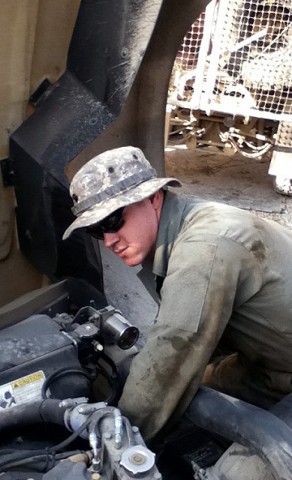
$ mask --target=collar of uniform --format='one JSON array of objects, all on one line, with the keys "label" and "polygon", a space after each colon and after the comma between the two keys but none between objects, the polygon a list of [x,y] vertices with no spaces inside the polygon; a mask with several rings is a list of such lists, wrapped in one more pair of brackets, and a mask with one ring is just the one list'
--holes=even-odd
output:
[{"label": "collar of uniform", "polygon": [[169,258],[175,241],[184,219],[184,213],[187,201],[185,197],[166,191],[165,197],[161,214],[157,239],[156,244],[153,266],[153,273],[158,276],[165,277],[167,272]]},{"label": "collar of uniform", "polygon": [[148,260],[147,259],[144,263],[143,261],[142,267],[138,273],[137,272],[137,276],[143,284],[146,289],[156,303],[159,303],[159,296],[156,287],[155,276],[152,270],[152,262]]}]

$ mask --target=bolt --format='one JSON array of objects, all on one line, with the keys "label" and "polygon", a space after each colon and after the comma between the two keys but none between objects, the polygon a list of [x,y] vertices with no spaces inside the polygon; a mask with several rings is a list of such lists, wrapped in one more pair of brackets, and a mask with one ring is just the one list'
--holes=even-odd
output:
[{"label": "bolt", "polygon": [[129,50],[125,47],[123,47],[121,51],[121,56],[122,58],[126,58],[128,56]]},{"label": "bolt", "polygon": [[133,426],[132,429],[133,433],[138,433],[139,432],[139,428],[137,426]]},{"label": "bolt", "polygon": [[99,472],[101,468],[101,464],[100,459],[94,458],[93,457],[92,462],[91,469],[92,471],[97,473]]},{"label": "bolt", "polygon": [[121,456],[120,454],[115,454],[113,457],[114,462],[120,462]]},{"label": "bolt", "polygon": [[96,352],[100,352],[103,351],[103,345],[97,341],[94,341],[93,343],[94,349]]},{"label": "bolt", "polygon": [[107,440],[111,440],[112,436],[113,435],[109,432],[105,432],[104,434],[104,438]]}]

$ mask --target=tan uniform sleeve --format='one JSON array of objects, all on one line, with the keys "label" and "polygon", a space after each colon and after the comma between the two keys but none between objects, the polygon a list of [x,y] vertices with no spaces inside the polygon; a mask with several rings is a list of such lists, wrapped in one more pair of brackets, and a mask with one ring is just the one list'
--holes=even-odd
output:
[{"label": "tan uniform sleeve", "polygon": [[166,423],[171,418],[178,418],[185,410],[196,393],[206,366],[217,344],[232,313],[234,302],[243,302],[252,296],[261,286],[261,275],[255,259],[245,248],[230,240],[222,239],[215,243],[190,241],[186,238],[175,245],[171,255],[166,276],[161,293],[161,304],[156,323],[150,331],[146,344],[134,360],[119,403],[120,408],[133,424],[139,426],[146,440],[153,437]]}]

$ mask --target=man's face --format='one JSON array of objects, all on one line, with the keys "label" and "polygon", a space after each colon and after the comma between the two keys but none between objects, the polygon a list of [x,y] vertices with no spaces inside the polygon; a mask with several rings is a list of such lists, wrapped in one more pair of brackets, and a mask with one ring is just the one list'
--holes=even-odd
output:
[{"label": "man's face", "polygon": [[112,250],[117,255],[129,266],[135,266],[140,264],[149,256],[153,255],[157,236],[163,196],[162,192],[158,192],[151,197],[135,204],[126,207],[123,212],[124,225],[115,233],[104,233],[104,246]]}]

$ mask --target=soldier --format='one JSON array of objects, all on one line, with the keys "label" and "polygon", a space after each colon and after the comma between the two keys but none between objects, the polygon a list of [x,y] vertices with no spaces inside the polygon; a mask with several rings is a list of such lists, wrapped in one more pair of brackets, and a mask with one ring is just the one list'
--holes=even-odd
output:
[{"label": "soldier", "polygon": [[[74,204],[73,211],[77,218],[64,233],[64,240],[76,229],[85,228],[130,266],[151,263],[161,301],[157,317],[143,348],[134,359],[118,405],[132,423],[139,426],[147,440],[180,418],[189,406],[201,383],[267,409],[292,390],[292,232],[279,225],[232,206],[186,198],[167,188],[180,186],[180,182],[173,178],[157,178],[156,173],[139,149],[134,147],[122,147],[99,154],[80,169],[71,182],[70,191]],[[225,354],[218,359],[218,352]]]}]

